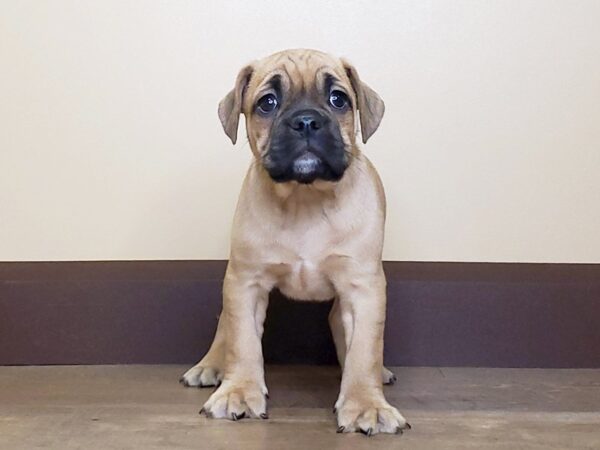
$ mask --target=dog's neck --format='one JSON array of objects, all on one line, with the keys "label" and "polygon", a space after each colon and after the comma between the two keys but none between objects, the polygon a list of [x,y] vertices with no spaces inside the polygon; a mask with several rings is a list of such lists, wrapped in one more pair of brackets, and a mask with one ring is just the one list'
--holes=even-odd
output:
[{"label": "dog's neck", "polygon": [[259,195],[268,197],[268,201],[260,204],[268,204],[284,210],[301,208],[313,209],[319,211],[330,207],[337,208],[344,200],[341,196],[350,194],[352,190],[345,187],[355,184],[356,179],[364,168],[365,161],[358,151],[341,180],[336,182],[317,180],[310,184],[303,184],[296,182],[277,183],[271,179],[265,169],[258,164],[254,164],[254,175],[261,187]]},{"label": "dog's neck", "polygon": [[324,200],[335,195],[336,187],[337,183],[319,180],[317,180],[310,184],[301,184],[295,181],[283,183],[278,183],[272,182],[273,191],[280,202],[288,202],[292,200],[304,200],[314,202],[320,199]]}]

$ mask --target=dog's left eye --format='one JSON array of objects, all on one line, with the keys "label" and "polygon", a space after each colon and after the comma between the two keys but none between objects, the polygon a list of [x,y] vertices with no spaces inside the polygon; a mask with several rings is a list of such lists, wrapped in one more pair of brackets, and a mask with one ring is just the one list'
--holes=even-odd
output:
[{"label": "dog's left eye", "polygon": [[260,112],[264,114],[268,114],[272,112],[277,108],[278,104],[277,98],[272,94],[268,94],[258,99],[257,106]]},{"label": "dog's left eye", "polygon": [[329,99],[329,104],[336,109],[343,109],[348,103],[348,99],[347,95],[343,92],[338,90],[335,90],[331,92]]}]

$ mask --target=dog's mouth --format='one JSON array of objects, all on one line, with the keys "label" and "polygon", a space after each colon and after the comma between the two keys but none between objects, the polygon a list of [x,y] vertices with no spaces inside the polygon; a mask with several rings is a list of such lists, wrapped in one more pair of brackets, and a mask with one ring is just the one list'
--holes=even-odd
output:
[{"label": "dog's mouth", "polygon": [[292,162],[292,171],[297,182],[307,184],[314,182],[322,170],[323,160],[313,153],[307,151]]},{"label": "dog's mouth", "polygon": [[310,184],[317,180],[334,181],[339,181],[342,177],[346,168],[345,162],[334,165],[329,162],[324,158],[310,148],[306,148],[298,153],[296,157],[292,158],[278,158],[270,151],[263,160],[263,165],[273,180],[280,183],[282,182],[295,181],[302,184]]}]

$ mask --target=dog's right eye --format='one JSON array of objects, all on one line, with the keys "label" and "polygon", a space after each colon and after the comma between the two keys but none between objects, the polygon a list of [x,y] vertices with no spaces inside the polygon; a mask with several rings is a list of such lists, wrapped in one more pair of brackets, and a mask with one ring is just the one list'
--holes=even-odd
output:
[{"label": "dog's right eye", "polygon": [[278,104],[277,98],[272,94],[267,94],[259,99],[257,103],[257,107],[260,112],[264,114],[269,114],[273,112],[277,108]]}]

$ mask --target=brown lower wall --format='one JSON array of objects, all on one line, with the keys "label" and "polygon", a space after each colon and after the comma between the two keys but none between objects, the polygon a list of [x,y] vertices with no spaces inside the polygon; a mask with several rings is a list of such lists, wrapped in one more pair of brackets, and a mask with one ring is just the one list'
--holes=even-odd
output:
[{"label": "brown lower wall", "polygon": [[[206,351],[213,335],[220,306],[220,291],[226,261],[109,261],[101,262],[0,263],[0,364],[105,364],[128,363],[193,363]],[[388,290],[385,359],[388,365],[475,366],[502,367],[600,367],[600,265],[579,264],[429,263],[385,262]],[[335,359],[327,324],[328,303],[291,302],[274,293],[270,304],[264,340],[265,360],[272,362],[331,364]]]}]

